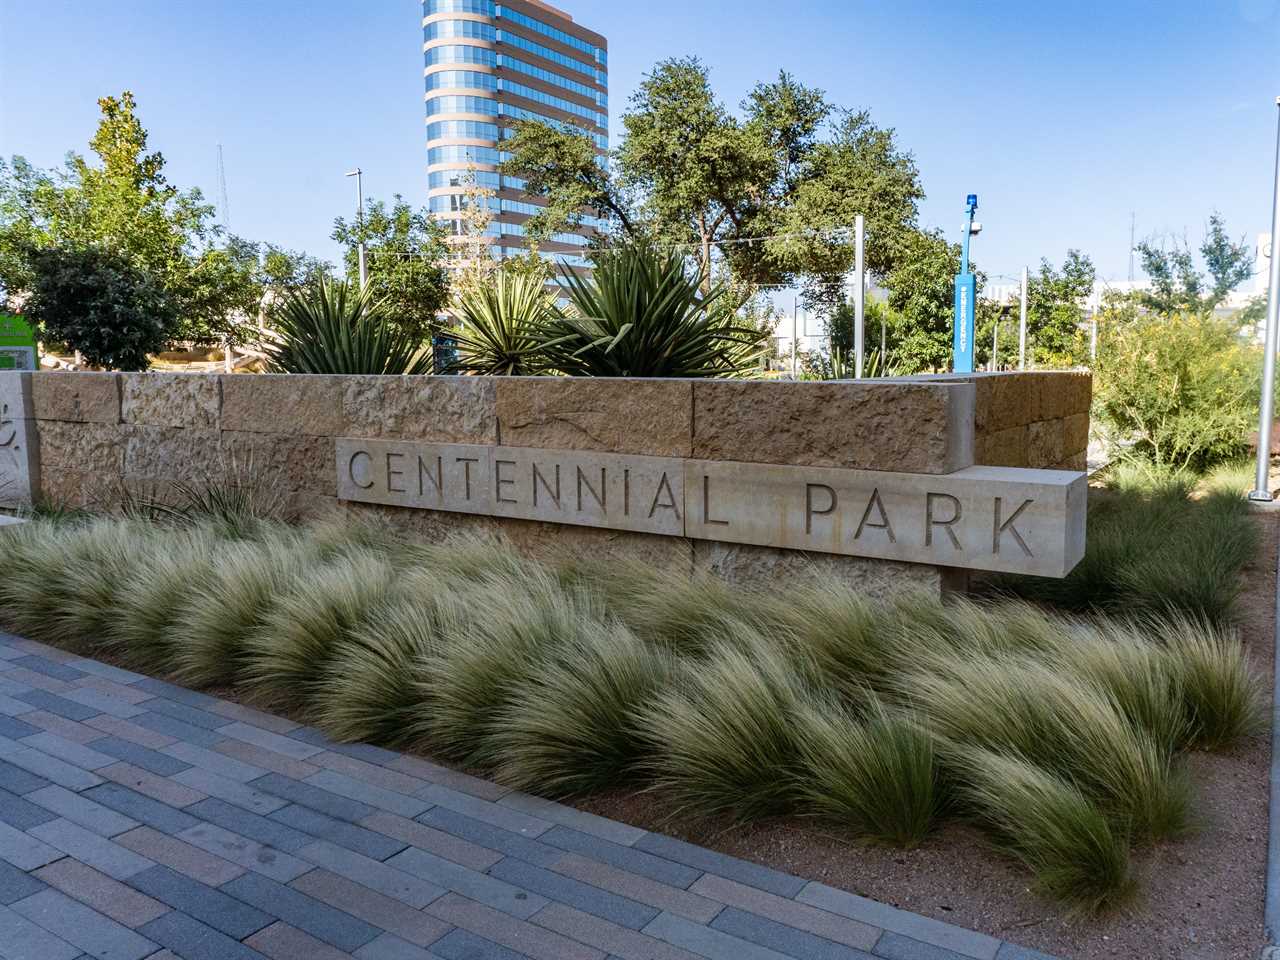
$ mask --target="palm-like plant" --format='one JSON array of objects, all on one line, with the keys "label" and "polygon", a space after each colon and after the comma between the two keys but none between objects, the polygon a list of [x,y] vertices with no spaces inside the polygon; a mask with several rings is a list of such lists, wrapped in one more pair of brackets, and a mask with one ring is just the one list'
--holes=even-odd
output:
[{"label": "palm-like plant", "polygon": [[550,367],[569,375],[607,377],[721,377],[738,375],[757,365],[768,333],[740,324],[729,302],[726,288],[717,284],[705,296],[676,251],[661,252],[647,242],[635,241],[598,254],[593,278],[586,279],[566,269],[564,275],[574,309],[551,324],[552,337],[542,346]]},{"label": "palm-like plant", "polygon": [[543,277],[535,273],[502,269],[486,283],[465,290],[457,297],[452,313],[460,327],[455,335],[458,351],[458,359],[451,372],[485,375],[534,375],[545,371],[544,347],[556,338],[548,335],[549,327],[560,315],[554,296],[545,290]]},{"label": "palm-like plant", "polygon": [[424,375],[431,372],[431,353],[415,334],[396,325],[381,302],[374,301],[370,294],[351,284],[325,277],[304,290],[289,293],[273,316],[279,339],[266,347],[274,368],[280,372],[306,374]]}]

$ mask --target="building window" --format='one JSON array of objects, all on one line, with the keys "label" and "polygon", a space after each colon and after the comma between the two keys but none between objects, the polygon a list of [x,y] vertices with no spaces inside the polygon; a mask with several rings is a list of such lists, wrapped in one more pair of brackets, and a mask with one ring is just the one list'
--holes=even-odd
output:
[{"label": "building window", "polygon": [[427,66],[443,63],[474,63],[495,66],[497,62],[497,54],[490,48],[471,45],[446,45],[432,48],[426,51],[425,57]]},{"label": "building window", "polygon": [[449,95],[443,95],[426,99],[426,116],[451,113],[471,113],[497,115],[500,111],[497,101],[486,98],[471,96]]},{"label": "building window", "polygon": [[424,29],[424,39],[428,41],[445,38],[459,38],[478,39],[492,41],[496,39],[496,31],[493,26],[482,22],[469,20],[445,20],[429,23]]},{"label": "building window", "polygon": [[457,138],[476,139],[495,141],[499,138],[497,125],[478,121],[466,120],[452,120],[448,121],[439,121],[429,124],[427,128],[428,140]]},{"label": "building window", "polygon": [[426,16],[442,13],[473,13],[495,16],[495,5],[493,0],[427,0],[426,7]]},{"label": "building window", "polygon": [[473,71],[447,70],[426,75],[426,90],[445,88],[462,88],[494,90],[498,90],[498,78],[492,74]]}]

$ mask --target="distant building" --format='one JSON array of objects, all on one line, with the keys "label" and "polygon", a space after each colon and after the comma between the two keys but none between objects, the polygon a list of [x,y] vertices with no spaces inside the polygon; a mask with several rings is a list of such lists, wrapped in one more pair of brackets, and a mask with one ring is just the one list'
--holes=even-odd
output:
[{"label": "distant building", "polygon": [[[477,186],[492,191],[491,253],[498,259],[527,250],[523,225],[541,206],[540,200],[525,193],[523,181],[499,174],[497,165],[510,156],[502,148],[516,120],[531,120],[568,127],[592,138],[602,162],[608,151],[608,91],[607,42],[604,37],[577,24],[570,15],[538,0],[423,0],[429,209],[456,234],[465,233],[462,217],[468,199],[465,192],[469,170],[473,170]],[[597,224],[587,217],[580,228],[558,234],[540,246],[540,254],[556,263],[587,266],[583,253]]]}]

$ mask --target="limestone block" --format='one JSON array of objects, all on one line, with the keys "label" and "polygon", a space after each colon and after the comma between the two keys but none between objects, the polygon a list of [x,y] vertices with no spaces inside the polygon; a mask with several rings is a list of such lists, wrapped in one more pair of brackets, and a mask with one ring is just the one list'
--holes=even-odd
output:
[{"label": "limestone block", "polygon": [[344,378],[343,407],[346,425],[342,434],[354,437],[468,443],[493,443],[496,438],[495,401],[495,377],[444,377],[354,376]]},{"label": "limestone block", "polygon": [[[98,478],[118,478],[124,474],[125,439],[121,425],[114,423],[76,422],[44,419],[36,421],[40,439],[42,482],[45,486],[57,483],[57,474],[64,471]],[[36,382],[46,374],[37,374],[33,377]]]},{"label": "limestone block", "polygon": [[1085,471],[1088,469],[1087,460],[1087,452],[1083,450],[1070,455],[1063,461],[1055,466],[1055,469],[1071,471]]},{"label": "limestone block", "polygon": [[120,398],[119,375],[115,373],[68,371],[41,371],[32,375],[32,398],[35,418],[42,420],[113,424],[120,422]]},{"label": "limestone block", "polygon": [[693,456],[700,459],[836,467],[935,474],[950,473],[973,463],[974,385],[963,381],[778,382],[694,381]]},{"label": "limestone block", "polygon": [[0,507],[11,508],[30,505],[38,494],[39,484],[39,445],[36,424],[31,417],[31,374],[27,372],[2,372],[0,376]]},{"label": "limestone block", "polygon": [[78,472],[69,470],[47,471],[42,475],[40,493],[43,500],[51,505],[71,508],[84,507],[91,503],[91,494],[94,490],[94,485],[89,478]]},{"label": "limestone block", "polygon": [[122,392],[121,407],[121,418],[124,423],[187,428],[213,428],[218,426],[221,402],[220,382],[218,376],[197,374],[146,373],[125,373],[120,375]]},{"label": "limestone block", "polygon": [[220,440],[221,465],[223,470],[239,480],[274,487],[285,493],[334,499],[336,483],[333,468],[333,442],[330,438],[279,434],[266,434],[224,430]]},{"label": "limestone block", "polygon": [[975,461],[980,464],[989,466],[1024,467],[1028,465],[1028,428],[1025,424],[979,436],[977,443],[980,453],[975,449]]},{"label": "limestone block", "polygon": [[802,586],[826,577],[845,583],[865,596],[880,600],[910,592],[921,592],[940,597],[944,588],[944,576],[941,568],[920,564],[877,560],[711,541],[694,541],[694,567],[714,573],[732,583],[759,588],[779,588],[791,585]]},{"label": "limestone block", "polygon": [[975,375],[973,382],[975,386],[975,428],[980,433],[993,433],[1023,425],[1035,417],[1041,385],[1038,374],[1021,372]]},{"label": "limestone block", "polygon": [[1030,424],[1027,429],[1027,442],[1026,467],[1039,469],[1050,468],[1065,459],[1069,451],[1066,442],[1066,421],[1062,419],[1053,419]]},{"label": "limestone block", "polygon": [[219,432],[214,429],[193,429],[140,425],[126,425],[121,427],[124,444],[124,475],[160,479],[167,481],[205,481],[222,475],[222,461],[219,446]]},{"label": "limestone block", "polygon": [[387,505],[336,501],[339,513],[355,518],[373,518],[384,521],[413,539],[427,543],[438,543],[456,537],[474,537],[497,538],[512,522],[499,522],[490,517],[407,508]]},{"label": "limestone block", "polygon": [[1087,372],[1071,371],[1041,373],[1043,379],[1036,419],[1045,420],[1058,419],[1088,411],[1091,397],[1091,377]]},{"label": "limestone block", "polygon": [[223,429],[263,433],[288,433],[312,436],[340,436],[344,431],[343,400],[346,377],[321,375],[240,375],[221,375]]},{"label": "limestone block", "polygon": [[1086,450],[1089,442],[1090,414],[1086,412],[1072,414],[1064,419],[1064,447],[1068,454]]},{"label": "limestone block", "polygon": [[692,568],[693,544],[684,538],[584,527],[578,527],[524,520],[503,521],[500,528],[501,535],[524,555],[551,564],[589,563],[593,565],[627,561],[645,562],[669,571],[688,573]]},{"label": "limestone block", "polygon": [[566,378],[540,377],[518,378],[496,378],[496,408],[502,445],[679,457],[690,455],[694,382],[686,380]]}]

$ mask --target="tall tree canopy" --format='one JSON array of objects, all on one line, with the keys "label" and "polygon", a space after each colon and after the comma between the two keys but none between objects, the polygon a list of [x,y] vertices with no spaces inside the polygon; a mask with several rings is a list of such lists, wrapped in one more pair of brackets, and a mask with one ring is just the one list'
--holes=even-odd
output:
[{"label": "tall tree canopy", "polygon": [[1226,232],[1225,221],[1216,211],[1211,216],[1199,251],[1205,267],[1203,272],[1197,267],[1194,256],[1185,241],[1175,241],[1167,247],[1148,241],[1141,243],[1138,248],[1144,270],[1152,282],[1153,289],[1140,295],[1142,305],[1158,313],[1168,314],[1180,311],[1208,313],[1225,301],[1230,293],[1252,275],[1252,253],[1245,241],[1233,242]]}]

